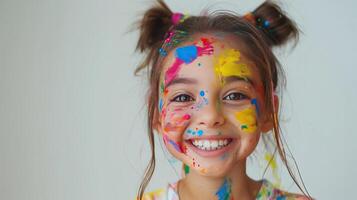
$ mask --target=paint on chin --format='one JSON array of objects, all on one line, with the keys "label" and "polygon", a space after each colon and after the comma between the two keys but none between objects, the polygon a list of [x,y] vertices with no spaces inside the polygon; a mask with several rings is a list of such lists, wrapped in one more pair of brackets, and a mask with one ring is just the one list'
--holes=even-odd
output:
[{"label": "paint on chin", "polygon": [[182,66],[182,64],[189,64],[195,60],[199,57],[205,55],[209,55],[213,54],[213,49],[212,42],[211,42],[206,38],[201,38],[201,43],[202,41],[203,46],[192,45],[180,47],[176,49],[175,54],[175,60],[171,67],[166,71],[165,76],[165,85],[169,84],[177,75],[180,70]]}]

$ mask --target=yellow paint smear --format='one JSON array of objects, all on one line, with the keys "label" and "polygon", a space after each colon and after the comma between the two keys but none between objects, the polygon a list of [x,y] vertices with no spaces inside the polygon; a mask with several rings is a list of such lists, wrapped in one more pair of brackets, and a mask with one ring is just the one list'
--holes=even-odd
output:
[{"label": "yellow paint smear", "polygon": [[269,166],[272,170],[272,174],[275,180],[276,181],[272,184],[276,187],[280,187],[281,183],[281,180],[277,170],[278,166],[276,161],[272,154],[268,153],[266,153],[265,156],[265,160],[268,162]]},{"label": "yellow paint smear", "polygon": [[253,133],[256,131],[257,127],[256,112],[254,108],[250,107],[236,113],[235,116],[236,118],[239,122],[241,126],[241,130],[247,133]]},{"label": "yellow paint smear", "polygon": [[220,76],[225,76],[223,77],[232,76],[236,76],[245,78],[250,76],[252,74],[251,73],[247,65],[243,63],[238,63],[240,60],[240,56],[241,56],[239,51],[235,49],[227,49],[216,59],[215,63],[215,67],[216,73]]},{"label": "yellow paint smear", "polygon": [[206,172],[206,170],[207,169],[204,168],[200,169],[200,172],[203,174],[207,173]]}]

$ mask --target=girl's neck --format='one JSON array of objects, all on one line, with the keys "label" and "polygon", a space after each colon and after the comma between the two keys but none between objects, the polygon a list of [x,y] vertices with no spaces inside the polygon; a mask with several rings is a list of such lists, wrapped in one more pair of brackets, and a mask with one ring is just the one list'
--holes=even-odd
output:
[{"label": "girl's neck", "polygon": [[[245,162],[237,163],[232,169],[225,177],[220,178],[216,178],[203,176],[191,170],[189,174],[186,175],[186,177],[180,180],[178,186],[178,191],[180,200],[195,199],[199,200],[202,199],[206,200],[209,199],[219,199],[216,193],[221,189],[219,188],[226,187],[222,190],[230,190],[229,199],[242,200],[250,200],[255,198],[260,189],[262,182],[256,181],[248,177],[246,173],[246,166]],[[229,194],[223,191],[223,195],[227,195]]]}]

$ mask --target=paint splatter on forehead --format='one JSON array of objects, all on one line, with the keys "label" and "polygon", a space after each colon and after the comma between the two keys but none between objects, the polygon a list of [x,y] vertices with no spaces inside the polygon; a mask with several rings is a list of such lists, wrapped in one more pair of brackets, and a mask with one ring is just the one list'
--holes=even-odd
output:
[{"label": "paint splatter on forehead", "polygon": [[165,87],[175,78],[184,64],[189,64],[195,60],[199,57],[205,55],[209,55],[213,54],[213,49],[212,42],[210,41],[206,38],[201,38],[202,46],[198,46],[197,44],[180,47],[176,49],[175,54],[175,58],[174,62],[168,69],[165,73]]},{"label": "paint splatter on forehead", "polygon": [[241,54],[239,50],[235,49],[225,49],[215,60],[215,71],[217,75],[221,80],[222,83],[224,83],[224,78],[222,77],[230,77],[234,76],[239,77],[243,79],[248,79],[248,77],[251,77],[251,71],[246,63],[239,62],[241,61]]}]

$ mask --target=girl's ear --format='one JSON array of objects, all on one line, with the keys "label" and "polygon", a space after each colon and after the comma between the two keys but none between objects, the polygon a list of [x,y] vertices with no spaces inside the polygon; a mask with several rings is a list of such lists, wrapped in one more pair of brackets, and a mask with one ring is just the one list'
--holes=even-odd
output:
[{"label": "girl's ear", "polygon": [[[261,128],[261,131],[264,133],[266,133],[273,129],[274,125],[274,123],[273,119],[269,116],[265,114],[264,117]],[[277,113],[278,113],[279,105],[279,100],[278,96],[274,94],[273,98],[274,100],[274,108],[275,108],[274,112]]]}]

